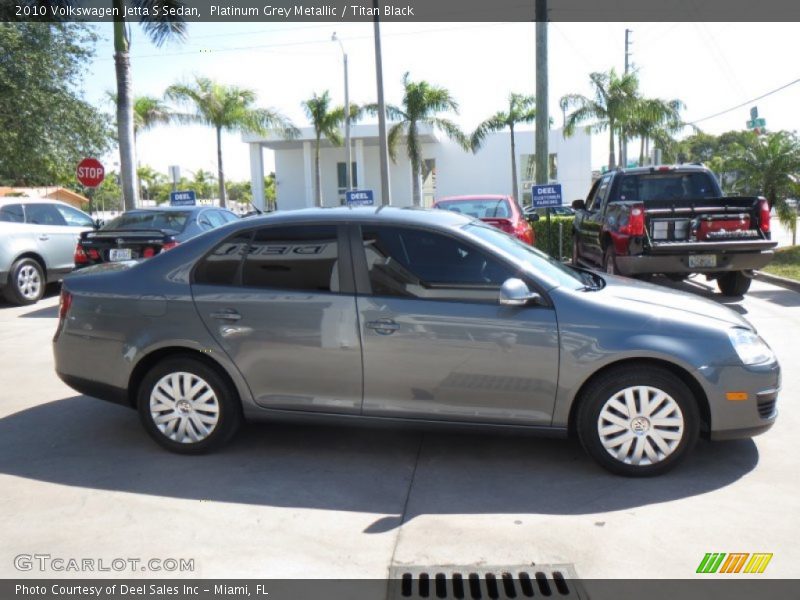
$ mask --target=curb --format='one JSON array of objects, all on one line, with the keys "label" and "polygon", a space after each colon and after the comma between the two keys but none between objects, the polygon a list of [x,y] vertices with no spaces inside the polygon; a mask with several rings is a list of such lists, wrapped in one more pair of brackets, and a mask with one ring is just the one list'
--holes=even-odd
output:
[{"label": "curb", "polygon": [[800,292],[800,281],[795,280],[771,274],[766,273],[762,271],[756,271],[756,279],[797,292]]}]

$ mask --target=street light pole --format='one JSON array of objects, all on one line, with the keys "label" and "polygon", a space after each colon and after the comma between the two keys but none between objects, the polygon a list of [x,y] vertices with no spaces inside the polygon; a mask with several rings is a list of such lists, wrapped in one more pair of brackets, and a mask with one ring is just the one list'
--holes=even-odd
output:
[{"label": "street light pole", "polygon": [[376,72],[377,88],[379,131],[379,150],[381,173],[381,199],[382,205],[391,205],[391,200],[388,145],[386,123],[386,113],[383,84],[382,62],[379,17],[380,9],[378,0],[373,0],[373,5],[375,9],[374,26],[374,37]]},{"label": "street light pole", "polygon": [[351,144],[350,123],[349,82],[348,84],[348,56],[341,41],[337,36],[335,31],[332,36],[332,40],[338,42],[343,55],[344,75],[344,87],[345,103],[344,107],[345,117],[345,135],[346,157],[346,189],[349,191],[353,189],[352,164]]}]

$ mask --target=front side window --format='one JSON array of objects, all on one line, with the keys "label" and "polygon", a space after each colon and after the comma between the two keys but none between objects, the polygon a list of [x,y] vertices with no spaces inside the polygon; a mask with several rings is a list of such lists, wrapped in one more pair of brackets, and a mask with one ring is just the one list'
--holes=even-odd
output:
[{"label": "front side window", "polygon": [[13,204],[0,207],[0,222],[9,222],[20,223],[24,222],[24,212],[21,204]]},{"label": "front side window", "polygon": [[506,279],[516,276],[514,271],[500,260],[462,240],[431,231],[398,227],[364,226],[361,231],[372,293],[378,295],[430,299],[480,301],[496,301],[499,288]]},{"label": "front side window", "polygon": [[25,212],[26,222],[32,224],[45,225],[64,226],[68,224],[54,204],[40,203],[33,203],[25,205]]},{"label": "front side window", "polygon": [[242,284],[247,287],[324,292],[340,292],[339,280],[338,239],[336,226],[313,226],[272,227],[264,228],[256,232],[244,262],[242,277]]},{"label": "front side window", "polygon": [[60,205],[56,205],[56,208],[65,220],[68,226],[75,227],[93,227],[94,225],[91,217],[78,210],[71,207]]},{"label": "front side window", "polygon": [[611,180],[611,176],[605,176],[600,182],[594,195],[587,206],[587,210],[592,211],[596,211],[600,209],[608,192],[609,185]]}]

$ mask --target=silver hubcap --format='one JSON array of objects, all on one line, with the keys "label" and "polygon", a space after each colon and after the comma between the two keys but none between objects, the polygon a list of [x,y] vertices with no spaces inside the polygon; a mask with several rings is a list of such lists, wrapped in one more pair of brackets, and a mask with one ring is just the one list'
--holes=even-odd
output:
[{"label": "silver hubcap", "polygon": [[187,444],[200,442],[208,437],[213,431],[218,423],[220,409],[217,395],[207,382],[193,373],[183,372],[174,372],[161,378],[153,388],[150,398],[150,411],[153,421],[163,435],[174,441]]},{"label": "silver hubcap", "polygon": [[19,271],[17,277],[17,284],[20,294],[27,299],[34,299],[39,297],[42,283],[40,274],[36,268],[30,265],[24,265]]},{"label": "silver hubcap", "polygon": [[655,464],[665,459],[673,453],[682,439],[684,431],[684,421],[681,409],[672,397],[660,389],[648,386],[633,386],[619,391],[605,402],[598,419],[598,433],[602,444],[611,456],[624,463],[637,466],[643,466]]}]

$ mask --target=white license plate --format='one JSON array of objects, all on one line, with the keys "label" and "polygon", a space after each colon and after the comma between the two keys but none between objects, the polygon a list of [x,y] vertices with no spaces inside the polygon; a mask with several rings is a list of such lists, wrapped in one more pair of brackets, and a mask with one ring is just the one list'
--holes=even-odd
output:
[{"label": "white license plate", "polygon": [[716,255],[693,255],[688,257],[688,264],[690,268],[712,268],[717,266],[717,259]]},{"label": "white license plate", "polygon": [[110,249],[109,254],[109,260],[112,262],[122,261],[126,260],[130,260],[132,257],[131,249]]}]

